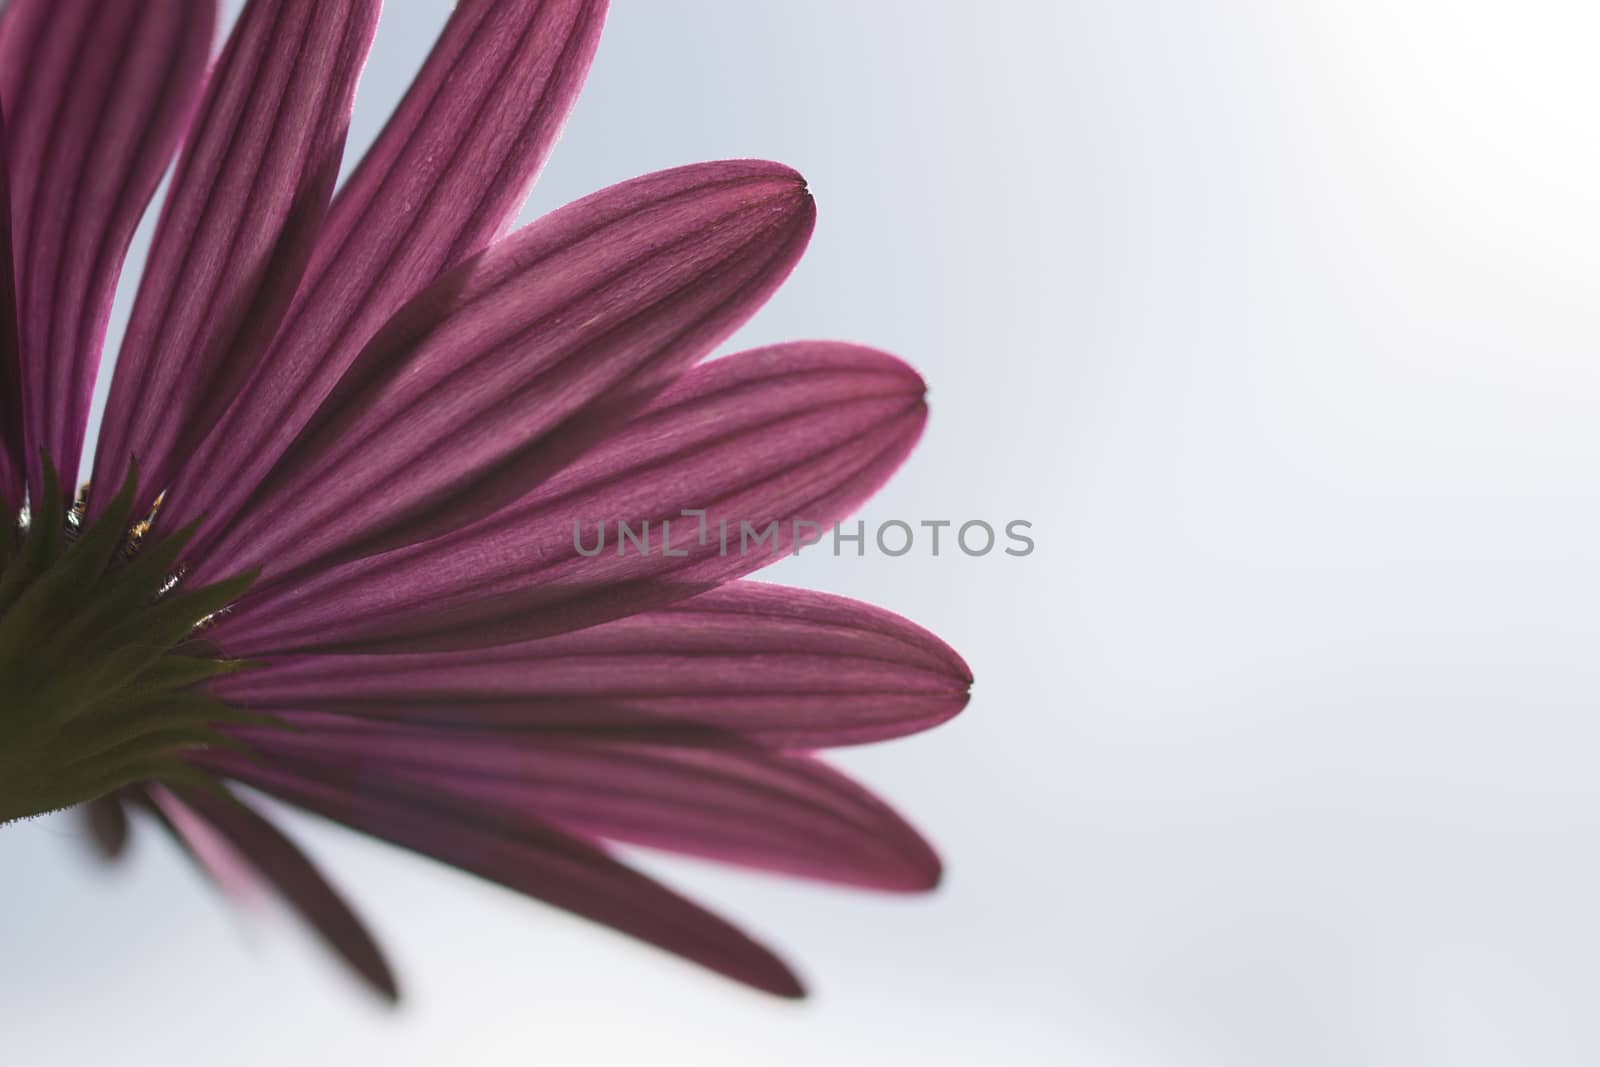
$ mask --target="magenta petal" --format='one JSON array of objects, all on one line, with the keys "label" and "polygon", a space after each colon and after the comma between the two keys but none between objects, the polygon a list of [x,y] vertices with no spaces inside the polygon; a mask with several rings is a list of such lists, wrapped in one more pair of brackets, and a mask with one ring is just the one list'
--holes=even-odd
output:
[{"label": "magenta petal", "polygon": [[373,148],[335,199],[305,275],[306,282],[275,340],[235,404],[178,477],[166,509],[176,525],[203,514],[230,515],[285,451],[368,341],[398,309],[442,274],[498,237],[514,217],[572,107],[597,45],[606,5],[598,0],[480,0],[458,5],[425,66]]},{"label": "magenta petal", "polygon": [[408,782],[429,793],[500,811],[515,811],[580,834],[653,847],[781,873],[866,888],[907,892],[928,890],[938,883],[941,865],[930,847],[903,819],[865,789],[810,756],[731,746],[704,747],[523,735],[498,730],[424,729],[312,714],[287,716],[297,733],[245,733],[254,749],[273,764],[332,774],[357,773],[365,779]]},{"label": "magenta petal", "polygon": [[[671,379],[710,350],[755,311],[799,259],[815,214],[800,175],[775,163],[739,161],[683,167],[620,184],[552,213],[447,274],[404,309],[365,350],[270,479],[209,549],[190,553],[197,575],[262,567],[269,576],[283,574],[340,548],[402,525],[404,543],[494,509],[494,503],[525,495],[539,468],[525,461],[535,444],[585,410]],[[495,472],[492,502],[474,502],[474,490]]]},{"label": "magenta petal", "polygon": [[26,468],[22,418],[22,393],[19,358],[12,248],[12,236],[6,125],[3,112],[0,112],[0,517],[9,524],[25,496]]},{"label": "magenta petal", "polygon": [[148,789],[151,806],[202,866],[217,876],[220,863],[233,869],[220,871],[223,882],[260,881],[271,884],[317,932],[329,948],[380,995],[391,1001],[398,999],[398,986],[382,951],[355,912],[299,847],[259,813],[234,796],[221,797],[199,790],[185,790],[181,796],[158,786]]},{"label": "magenta petal", "polygon": [[218,62],[174,177],[117,364],[96,454],[94,482],[114,486],[125,476],[130,456],[137,457],[148,497],[134,509],[142,514],[186,448],[192,448],[221,413],[271,337],[301,278],[337,176],[357,78],[376,27],[379,0],[250,0]]},{"label": "magenta petal", "polygon": [[[534,494],[483,522],[435,540],[348,563],[249,597],[212,632],[235,655],[373,647],[402,651],[481,646],[569,631],[684,598],[756,569],[791,550],[799,519],[827,528],[875,491],[908,455],[926,419],[922,381],[909,367],[886,353],[842,343],[806,342],[755,350],[702,365],[687,373],[625,428],[544,482]],[[610,545],[593,557],[579,551],[574,530],[621,520],[637,531],[647,520],[655,532],[650,553]],[[684,508],[706,509],[709,536],[701,543]],[[741,522],[773,538],[740,549]],[[733,539],[724,555],[718,527],[726,519]],[[663,521],[673,521],[669,556],[662,550]]]},{"label": "magenta petal", "polygon": [[425,783],[385,774],[370,775],[357,765],[339,762],[306,770],[217,752],[205,758],[227,774],[329,818],[619,930],[760,989],[788,998],[804,995],[798,980],[771,952],[734,927],[584,841],[554,829],[526,813],[435,789]]},{"label": "magenta petal", "polygon": [[42,487],[42,447],[66,480],[76,479],[89,405],[114,290],[127,245],[198,100],[216,17],[215,0],[15,0],[0,27],[0,99],[6,113],[19,311],[25,443],[30,482],[37,493]]},{"label": "magenta petal", "polygon": [[384,721],[500,732],[512,737],[539,733],[694,743],[721,736],[770,747],[809,749],[881,740],[927,729],[957,714],[966,704],[972,675],[958,656],[932,634],[889,612],[842,597],[744,581],[662,608],[563,635],[498,647],[439,653],[290,656],[213,682],[216,693],[234,704],[270,710],[324,711]]}]

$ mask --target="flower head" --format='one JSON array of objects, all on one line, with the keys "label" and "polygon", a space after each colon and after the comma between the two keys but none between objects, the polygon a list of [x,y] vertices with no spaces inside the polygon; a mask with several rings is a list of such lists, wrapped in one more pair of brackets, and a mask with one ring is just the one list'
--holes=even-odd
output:
[{"label": "flower head", "polygon": [[[606,842],[634,843],[832,882],[907,892],[932,887],[940,864],[921,837],[878,799],[814,758],[815,749],[900,736],[944,721],[964,707],[970,677],[962,660],[930,634],[889,613],[841,598],[739,580],[798,543],[796,519],[826,526],[859,505],[906,458],[926,418],[921,378],[893,356],[849,343],[802,341],[701,362],[763,303],[799,259],[815,216],[803,179],[781,164],[744,160],[685,166],[612,186],[505,235],[571,107],[599,39],[601,0],[461,0],[412,88],[350,178],[335,190],[353,93],[377,20],[378,0],[251,0],[208,71],[214,0],[14,0],[0,27],[0,507],[18,520],[0,555],[0,822],[81,803],[105,852],[122,850],[131,806],[165,824],[224,889],[268,883],[288,898],[372,986],[392,996],[396,985],[374,941],[316,867],[232,786],[245,785],[612,926],[775,994],[799,994],[793,973],[751,938],[613,857]],[[85,491],[64,491],[81,463],[113,291],[136,224],[174,154],[177,162],[114,372]],[[658,533],[652,550],[588,552],[574,525],[623,521]],[[727,524],[762,531],[763,551],[727,551]]]}]

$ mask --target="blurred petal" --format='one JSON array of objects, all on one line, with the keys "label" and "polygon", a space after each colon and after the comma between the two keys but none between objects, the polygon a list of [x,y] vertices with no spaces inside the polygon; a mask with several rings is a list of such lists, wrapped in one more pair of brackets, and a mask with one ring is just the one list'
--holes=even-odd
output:
[{"label": "blurred petal", "polygon": [[375,991],[392,1002],[398,998],[398,988],[387,960],[360,918],[299,847],[259,813],[234,796],[221,797],[201,790],[185,790],[181,797],[159,786],[147,790],[153,805],[185,847],[214,875],[222,864],[225,882],[236,894],[241,886],[271,884],[321,937],[323,941]]},{"label": "blurred petal", "polygon": [[[800,519],[826,529],[876,490],[908,455],[926,419],[922,381],[909,367],[887,354],[845,343],[805,342],[755,350],[702,365],[689,372],[618,433],[548,479],[530,497],[474,526],[421,544],[350,562],[248,597],[212,630],[214,638],[234,656],[381,647],[388,651],[416,651],[500,644],[573,630],[686,598],[765,565],[789,551]],[[574,524],[591,530],[599,522],[650,523],[655,534],[649,553],[615,544],[592,556],[579,551]],[[702,543],[680,509],[706,508],[709,534]],[[741,523],[772,537],[741,549]],[[662,550],[663,521],[672,521],[670,555]],[[718,530],[725,520],[732,540],[724,551]]]},{"label": "blurred petal", "polygon": [[958,656],[932,634],[891,613],[844,597],[742,581],[679,603],[571,633],[499,647],[429,654],[292,656],[217,680],[212,689],[231,703],[274,711],[321,711],[452,729],[487,730],[514,737],[538,733],[705,744],[727,737],[768,747],[819,748],[881,740],[926,729],[955,715],[967,702],[971,674]]},{"label": "blurred petal", "polygon": [[423,783],[381,775],[374,778],[346,765],[319,766],[313,772],[216,752],[205,758],[217,769],[306,809],[609,926],[760,989],[788,998],[804,995],[799,982],[779,959],[739,930],[589,844],[550,827],[524,812],[440,792]]},{"label": "blurred petal", "polygon": [[459,4],[420,74],[377,142],[336,198],[296,299],[280,333],[232,408],[183,470],[164,510],[176,526],[207,512],[219,522],[236,510],[292,442],[360,352],[393,313],[442,274],[498,237],[514,217],[551,149],[581,86],[597,44],[606,6],[601,0],[470,0]]},{"label": "blurred petal", "polygon": [[673,746],[539,735],[531,738],[497,730],[424,729],[312,714],[290,715],[295,733],[240,731],[270,765],[323,776],[352,775],[361,782],[407,782],[432,796],[454,798],[495,811],[517,812],[585,836],[613,839],[801,877],[881,890],[924,891],[937,884],[941,867],[933,851],[903,819],[865,789],[811,757],[753,748]]},{"label": "blurred petal", "polygon": [[26,459],[36,496],[43,490],[40,448],[46,449],[69,486],[76,478],[94,381],[114,291],[126,249],[199,97],[216,16],[215,0],[15,0],[0,27],[0,99],[6,113],[18,295]]},{"label": "blurred petal", "polygon": [[126,811],[121,801],[114,795],[109,795],[87,803],[80,808],[81,817],[99,858],[107,862],[119,860],[125,854],[129,833],[129,826]]},{"label": "blurred petal", "polygon": [[242,902],[260,897],[263,887],[261,874],[229,839],[164,786],[150,783],[129,792],[130,800],[139,803],[158,818],[196,865],[225,894]]},{"label": "blurred petal", "polygon": [[438,523],[455,527],[495,506],[472,501],[473,490],[495,471],[507,472],[494,486],[495,502],[525,494],[538,468],[522,461],[540,439],[587,407],[671,378],[709,351],[755,311],[799,259],[815,213],[799,174],[773,163],[740,161],[684,167],[623,183],[556,211],[451,272],[409,305],[367,348],[263,489],[210,548],[190,553],[197,580],[260,566],[266,581],[357,540],[405,525],[409,540],[418,540]]},{"label": "blurred petal", "polygon": [[117,485],[133,455],[140,464],[146,499],[137,502],[135,513],[144,514],[183,451],[209,429],[271,338],[299,283],[337,177],[357,79],[376,26],[379,0],[252,0],[241,16],[210,79],[206,96],[174,176],[119,357],[97,448],[94,481]]}]

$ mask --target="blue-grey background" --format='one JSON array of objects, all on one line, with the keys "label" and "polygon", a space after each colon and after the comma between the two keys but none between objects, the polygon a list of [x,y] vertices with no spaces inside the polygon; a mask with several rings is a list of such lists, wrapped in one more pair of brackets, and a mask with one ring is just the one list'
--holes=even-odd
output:
[{"label": "blue-grey background", "polygon": [[[870,599],[928,624],[968,656],[979,682],[966,716],[929,735],[840,757],[925,827],[950,864],[942,891],[912,902],[852,894],[649,857],[649,866],[764,933],[799,962],[818,994],[803,1006],[773,1003],[601,930],[398,851],[297,816],[293,826],[366,909],[400,965],[410,999],[393,1017],[378,1009],[277,910],[234,914],[151,832],[120,874],[95,871],[66,818],[7,828],[0,839],[0,1060],[8,1064],[1160,1064],[1593,1064],[1600,1056],[1592,1009],[1600,947],[1596,901],[1600,406],[1596,11],[1587,3],[1379,0],[1328,5],[1247,0],[807,0],[617,0],[593,76],[528,215],[641,171],[710,157],[773,156],[807,173],[821,208],[817,238],[795,277],[738,341],[838,335],[901,352],[931,381],[932,422],[922,446],[866,518],[1033,520],[1040,548],[1028,559],[802,557],[773,576]],[[353,149],[370,140],[443,22],[446,4],[390,0],[355,114]]]}]

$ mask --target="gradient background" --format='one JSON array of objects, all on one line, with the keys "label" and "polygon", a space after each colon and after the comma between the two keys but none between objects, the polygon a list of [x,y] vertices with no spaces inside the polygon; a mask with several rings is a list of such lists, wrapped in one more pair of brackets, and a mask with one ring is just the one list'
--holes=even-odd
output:
[{"label": "gradient background", "polygon": [[[39,820],[0,834],[0,1059],[9,1064],[1163,1064],[1595,1064],[1599,930],[1596,863],[1600,405],[1600,218],[1592,3],[957,0],[617,0],[590,84],[528,215],[645,170],[711,157],[771,156],[802,168],[820,201],[818,234],[798,274],[738,342],[830,335],[874,342],[907,356],[930,379],[933,417],[922,447],[865,518],[1032,519],[1040,548],[1028,559],[802,557],[767,575],[865,598],[926,623],[969,657],[979,681],[967,715],[930,735],[842,757],[927,829],[950,864],[941,892],[912,901],[851,894],[648,856],[647,865],[766,935],[798,962],[818,994],[802,1006],[772,1002],[546,907],[305,817],[289,821],[370,916],[401,969],[409,1000],[396,1016],[378,1009],[281,913],[233,914],[146,825],[127,870],[96,872],[70,819]],[[446,4],[390,0],[355,114],[352,149],[370,141],[443,21]]]}]

